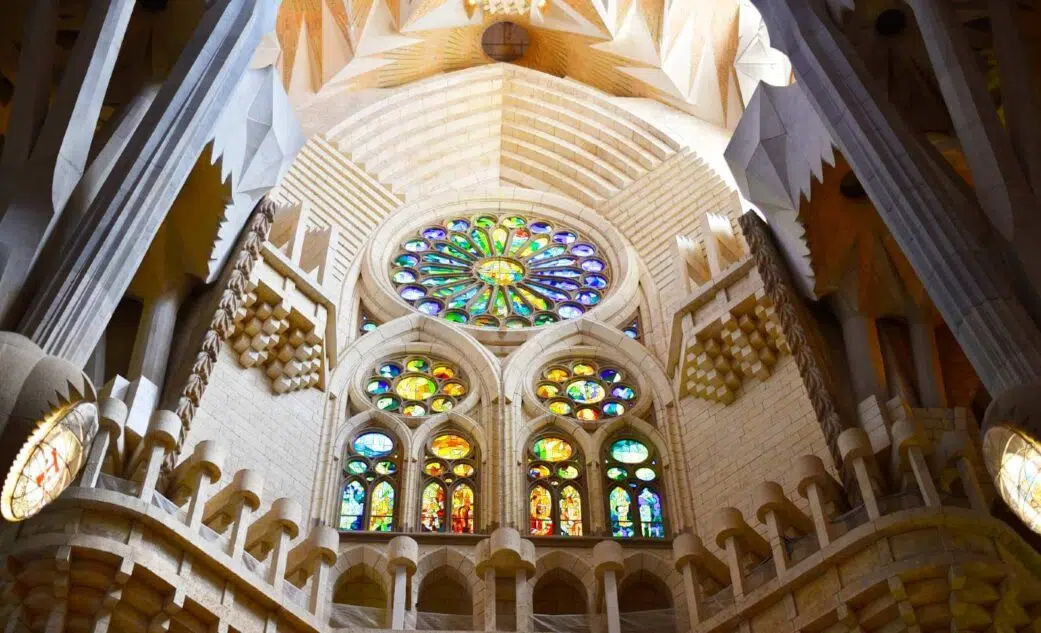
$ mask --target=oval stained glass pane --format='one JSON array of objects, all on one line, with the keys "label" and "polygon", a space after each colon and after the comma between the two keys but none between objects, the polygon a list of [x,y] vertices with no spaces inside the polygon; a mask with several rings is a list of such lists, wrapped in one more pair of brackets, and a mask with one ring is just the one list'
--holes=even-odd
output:
[{"label": "oval stained glass pane", "polygon": [[449,411],[454,407],[454,403],[451,398],[445,397],[436,397],[431,403],[431,410],[437,413],[443,413]]},{"label": "oval stained glass pane", "polygon": [[412,252],[420,252],[427,249],[428,244],[425,240],[419,239],[413,239],[415,240],[410,240],[404,243],[405,250]]},{"label": "oval stained glass pane", "polygon": [[610,383],[614,383],[618,382],[622,380],[622,376],[620,372],[614,369],[608,369],[602,369],[599,374],[599,377],[605,382]]},{"label": "oval stained glass pane", "polygon": [[407,371],[411,372],[424,373],[428,371],[430,367],[429,361],[424,358],[417,358],[408,359],[406,366]]},{"label": "oval stained glass pane", "polygon": [[411,400],[426,400],[433,396],[437,391],[437,384],[431,379],[424,376],[410,376],[400,380],[397,384],[395,388],[396,393],[404,399]]},{"label": "oval stained glass pane", "polygon": [[532,222],[529,226],[530,230],[535,233],[548,233],[552,231],[551,225],[545,222],[538,221]]},{"label": "oval stained glass pane", "polygon": [[411,283],[417,280],[417,275],[413,272],[406,269],[396,271],[392,275],[392,280],[396,283]]},{"label": "oval stained glass pane", "polygon": [[424,472],[429,475],[435,477],[440,477],[445,474],[445,467],[441,462],[431,461],[426,464],[424,468]]},{"label": "oval stained glass pane", "polygon": [[404,286],[399,292],[400,296],[407,301],[415,301],[425,296],[426,292],[424,289],[418,286]]},{"label": "oval stained glass pane", "polygon": [[559,394],[560,390],[558,386],[551,384],[541,384],[536,389],[536,395],[541,398],[544,399],[555,397]]},{"label": "oval stained glass pane", "polygon": [[536,465],[529,468],[529,478],[534,479],[540,479],[549,477],[551,473],[550,469],[544,465]]},{"label": "oval stained glass pane", "polygon": [[636,393],[632,387],[625,385],[617,385],[612,388],[611,393],[613,397],[629,401],[635,399]]},{"label": "oval stained glass pane", "polygon": [[437,365],[431,370],[431,374],[436,378],[440,380],[446,380],[454,377],[455,373],[454,369],[446,365]]},{"label": "oval stained glass pane", "polygon": [[446,224],[449,230],[459,232],[466,231],[470,226],[469,222],[465,219],[457,218],[458,219],[449,220]]},{"label": "oval stained glass pane", "polygon": [[367,458],[381,457],[390,454],[394,448],[394,442],[389,436],[380,432],[372,431],[361,434],[352,442],[352,447],[355,452]]},{"label": "oval stained glass pane", "polygon": [[443,531],[445,515],[445,492],[443,487],[435,482],[431,482],[424,489],[421,498],[421,529],[425,532],[438,532]]},{"label": "oval stained glass pane", "polygon": [[467,390],[466,386],[458,382],[447,382],[442,387],[442,391],[447,395],[456,398],[460,397],[466,394]]},{"label": "oval stained glass pane", "polygon": [[596,372],[596,368],[592,365],[588,363],[575,363],[572,368],[572,372],[577,376],[593,376]]},{"label": "oval stained glass pane", "polygon": [[623,481],[628,477],[628,473],[624,468],[613,467],[608,469],[606,474],[608,478],[614,480],[619,481]]},{"label": "oval stained glass pane", "polygon": [[473,466],[469,464],[457,464],[453,469],[453,473],[459,477],[465,477],[463,478],[474,476],[475,470]]},{"label": "oval stained glass pane", "polygon": [[417,256],[407,253],[400,255],[393,260],[393,264],[404,267],[410,267],[414,266],[419,262],[419,258]]},{"label": "oval stained glass pane", "polygon": [[557,472],[557,476],[563,479],[569,479],[567,480],[577,479],[579,475],[579,471],[576,467],[571,465],[566,466],[558,467]]},{"label": "oval stained glass pane", "polygon": [[390,391],[391,385],[387,380],[379,379],[374,379],[369,381],[366,387],[366,391],[371,395],[376,395],[386,393]]},{"label": "oval stained glass pane", "polygon": [[569,415],[572,411],[572,406],[566,400],[556,400],[548,403],[548,409],[553,413],[557,415]]},{"label": "oval stained glass pane", "polygon": [[581,267],[585,272],[599,273],[606,269],[606,264],[602,261],[598,259],[586,259],[581,263]]},{"label": "oval stained glass pane", "polygon": [[446,313],[444,317],[445,319],[455,323],[465,324],[468,320],[468,317],[465,313],[458,310],[453,310]]},{"label": "oval stained glass pane", "polygon": [[574,319],[580,317],[585,311],[577,304],[562,304],[558,309],[558,312],[561,317],[565,319]]},{"label": "oval stained glass pane", "polygon": [[610,448],[609,452],[612,458],[620,462],[627,464],[637,464],[645,462],[649,456],[649,451],[646,445],[634,439],[622,439],[613,443]]},{"label": "oval stained glass pane", "polygon": [[393,530],[393,519],[395,499],[395,491],[391,483],[387,481],[382,481],[373,487],[369,518],[369,531],[384,532],[389,532]]},{"label": "oval stained glass pane", "polygon": [[657,474],[652,468],[643,467],[639,468],[635,471],[635,476],[639,479],[643,481],[648,482],[655,480],[657,478]]},{"label": "oval stained glass pane", "polygon": [[395,363],[386,363],[380,367],[377,373],[383,377],[391,379],[395,378],[401,374],[402,370],[401,366]]},{"label": "oval stained glass pane", "polygon": [[558,243],[565,244],[570,244],[577,240],[577,235],[570,231],[559,231],[553,234],[553,241]]},{"label": "oval stained glass pane", "polygon": [[459,484],[454,488],[452,493],[451,516],[451,531],[454,533],[474,533],[475,502],[475,495],[473,490],[468,484]]},{"label": "oval stained glass pane", "polygon": [[552,368],[544,371],[544,376],[549,380],[555,382],[562,382],[569,377],[569,373],[567,370],[559,368]]},{"label": "oval stained glass pane", "polygon": [[400,406],[400,401],[395,396],[384,396],[377,399],[375,403],[378,409],[385,411],[397,411]]},{"label": "oval stained glass pane", "polygon": [[378,474],[383,475],[390,475],[397,472],[397,466],[394,461],[386,460],[382,460],[376,464],[375,469]]},{"label": "oval stained glass pane", "polygon": [[345,469],[347,473],[354,474],[361,474],[365,473],[368,469],[368,465],[366,462],[359,460],[352,460],[347,463]]},{"label": "oval stained glass pane", "polygon": [[608,417],[616,417],[624,414],[625,408],[621,403],[615,402],[607,402],[602,405],[603,414]]},{"label": "oval stained glass pane", "polygon": [[421,417],[426,415],[427,411],[425,407],[418,403],[413,403],[405,406],[402,410],[402,415],[409,417]]},{"label": "oval stained glass pane", "polygon": [[447,232],[443,228],[439,227],[431,227],[423,230],[422,235],[426,238],[430,240],[442,240],[447,236]]},{"label": "oval stained glass pane", "polygon": [[603,400],[606,394],[604,389],[599,383],[589,380],[577,380],[568,384],[565,391],[568,397],[574,401],[581,404],[592,404],[597,403]]},{"label": "oval stained glass pane", "polygon": [[469,442],[464,438],[458,435],[450,434],[444,434],[433,439],[431,443],[431,452],[438,457],[449,460],[454,460],[463,458],[470,454],[471,446]]},{"label": "oval stained glass pane", "polygon": [[549,490],[541,486],[536,486],[531,489],[529,497],[529,515],[530,531],[531,535],[542,536],[553,534],[552,504],[552,498]]},{"label": "oval stained glass pane", "polygon": [[577,243],[572,246],[570,250],[575,256],[584,257],[590,256],[596,253],[596,249],[593,245],[586,243]]},{"label": "oval stained glass pane", "polygon": [[562,438],[550,437],[537,439],[532,445],[532,453],[540,460],[550,462],[555,462],[564,461],[570,458],[574,453],[574,449],[571,444]]},{"label": "oval stained glass pane", "polygon": [[576,411],[575,417],[580,420],[589,422],[600,420],[600,412],[593,408],[586,408],[582,408]]},{"label": "oval stained glass pane", "polygon": [[443,309],[443,305],[438,301],[429,299],[419,302],[416,307],[419,311],[430,316],[437,316]]}]

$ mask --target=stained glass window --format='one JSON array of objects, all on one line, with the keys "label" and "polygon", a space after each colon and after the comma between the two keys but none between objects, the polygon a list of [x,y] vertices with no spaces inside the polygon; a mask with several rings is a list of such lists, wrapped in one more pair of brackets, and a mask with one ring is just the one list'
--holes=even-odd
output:
[{"label": "stained glass window", "polygon": [[383,360],[374,367],[372,374],[365,384],[365,389],[372,403],[382,411],[407,417],[421,417],[448,412],[470,392],[462,372],[452,363],[432,356],[400,355]]},{"label": "stained glass window", "polygon": [[359,333],[363,335],[375,330],[379,326],[366,311],[362,310],[361,309],[359,317]]},{"label": "stained glass window", "polygon": [[636,316],[623,330],[623,333],[630,338],[637,341],[641,340],[642,332],[640,321],[640,317]]},{"label": "stained glass window", "polygon": [[617,417],[624,414],[637,399],[638,393],[633,380],[621,369],[584,359],[574,359],[556,363],[543,369],[540,380],[535,387],[535,393],[549,411],[557,415],[574,418],[584,422],[595,422],[605,418]]},{"label": "stained glass window", "polygon": [[400,297],[421,312],[457,323],[486,328],[519,328],[545,325],[579,317],[600,303],[610,287],[610,267],[600,248],[577,232],[558,223],[514,215],[483,215],[451,218],[438,225],[425,227],[403,243],[391,263],[389,274]]},{"label": "stained glass window", "polygon": [[622,538],[638,537],[660,539],[666,538],[661,494],[659,486],[660,474],[660,461],[652,445],[644,440],[630,436],[615,437],[605,445],[603,458],[607,495],[607,508],[612,536]]},{"label": "stained glass window", "polygon": [[427,445],[424,469],[424,485],[420,503],[420,525],[423,532],[475,533],[476,527],[477,490],[476,482],[478,458],[474,444],[460,433],[446,432],[435,436]]},{"label": "stained glass window", "polygon": [[561,436],[551,434],[539,437],[531,443],[528,454],[529,508],[530,534],[538,536],[558,535],[580,536],[584,533],[583,510],[583,462],[575,444]]},{"label": "stained glass window", "polygon": [[399,485],[400,467],[400,454],[397,442],[391,435],[380,429],[366,429],[357,434],[349,443],[343,461],[343,482],[338,524],[339,529],[351,531],[391,531],[395,530],[396,506],[396,493]]}]

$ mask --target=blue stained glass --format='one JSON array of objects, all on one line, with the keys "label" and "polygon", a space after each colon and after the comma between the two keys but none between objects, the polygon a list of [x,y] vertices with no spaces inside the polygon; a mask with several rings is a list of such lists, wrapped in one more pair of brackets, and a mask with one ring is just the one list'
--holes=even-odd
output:
[{"label": "blue stained glass", "polygon": [[593,245],[585,243],[579,243],[572,246],[571,251],[574,254],[580,257],[586,257],[595,254],[596,250]]},{"label": "blue stained glass", "polygon": [[378,371],[380,375],[391,379],[395,378],[403,372],[401,366],[395,363],[388,363],[381,366]]},{"label": "blue stained glass", "polygon": [[469,227],[469,222],[464,219],[452,219],[447,224],[449,230],[454,231],[461,232],[466,231]]},{"label": "blue stained glass", "polygon": [[612,388],[611,392],[614,397],[626,400],[632,400],[636,397],[636,393],[634,389],[626,385],[618,385]]},{"label": "blue stained glass", "polygon": [[600,295],[593,291],[583,291],[577,294],[578,301],[584,305],[589,306],[596,305],[600,300]]},{"label": "blue stained glass", "polygon": [[570,257],[562,257],[546,262],[541,262],[537,265],[530,266],[535,269],[556,268],[558,267],[577,266],[579,261]]},{"label": "blue stained glass", "polygon": [[610,518],[612,529],[612,536],[616,537],[629,538],[634,536],[634,527],[632,519],[631,498],[628,492],[624,488],[616,487],[609,493],[609,506]]},{"label": "blue stained glass", "polygon": [[538,262],[558,256],[565,252],[565,248],[561,246],[554,246],[548,248],[537,254],[530,259],[530,263]]},{"label": "blue stained glass", "polygon": [[357,481],[351,481],[343,488],[340,513],[339,525],[339,529],[343,530],[358,531],[362,530],[362,521],[364,512],[365,490],[363,486]]},{"label": "blue stained glass", "polygon": [[374,431],[362,434],[355,439],[352,445],[355,452],[365,457],[370,458],[378,457],[390,454],[393,450],[394,446],[393,440],[387,435],[383,433]]},{"label": "blue stained glass", "polygon": [[644,462],[649,458],[649,449],[642,443],[633,439],[619,439],[610,446],[609,452],[612,458],[620,462],[627,464],[636,464]]},{"label": "blue stained glass", "polygon": [[596,289],[603,289],[607,287],[608,283],[607,279],[605,277],[598,275],[587,275],[583,280],[586,285]]},{"label": "blue stained glass", "polygon": [[414,252],[419,252],[427,249],[427,244],[426,240],[416,239],[405,242],[404,247],[407,251]]},{"label": "blue stained glass", "polygon": [[572,319],[580,317],[584,311],[580,306],[573,304],[565,304],[558,307],[558,312],[563,319]]},{"label": "blue stained glass", "polygon": [[606,264],[602,261],[598,259],[588,259],[582,262],[581,267],[585,272],[602,272],[606,268]]},{"label": "blue stained glass", "polygon": [[529,229],[534,233],[549,233],[552,229],[551,225],[545,222],[537,221],[533,222],[529,225]]},{"label": "blue stained glass", "polygon": [[442,306],[439,301],[428,300],[418,303],[417,308],[422,312],[431,316],[436,316],[441,312]]},{"label": "blue stained glass", "polygon": [[552,237],[553,241],[563,244],[568,244],[572,243],[577,240],[577,235],[570,231],[559,231],[554,233]]},{"label": "blue stained glass", "polygon": [[425,229],[422,233],[423,236],[428,239],[435,240],[443,239],[447,236],[447,232],[443,228],[439,227],[432,227]]},{"label": "blue stained glass", "polygon": [[648,488],[644,488],[640,493],[638,497],[638,502],[642,536],[648,538],[665,538],[665,534],[663,522],[660,498],[657,494]]},{"label": "blue stained glass", "polygon": [[621,374],[617,370],[611,369],[604,369],[600,371],[599,376],[603,381],[610,383],[614,383],[620,381],[622,378]]},{"label": "blue stained glass", "polygon": [[533,271],[533,274],[540,277],[547,276],[552,277],[575,278],[581,277],[581,272],[576,270],[562,268],[560,269],[549,269]]},{"label": "blue stained glass", "polygon": [[540,282],[558,289],[566,291],[573,291],[579,289],[580,285],[574,282],[568,280],[550,279],[540,279]]},{"label": "blue stained glass", "polygon": [[406,301],[413,301],[423,297],[426,293],[424,289],[416,286],[406,286],[399,291],[399,293]]},{"label": "blue stained glass", "polygon": [[413,266],[418,263],[419,259],[414,255],[406,253],[400,255],[394,259],[394,263],[399,266],[409,267]]}]

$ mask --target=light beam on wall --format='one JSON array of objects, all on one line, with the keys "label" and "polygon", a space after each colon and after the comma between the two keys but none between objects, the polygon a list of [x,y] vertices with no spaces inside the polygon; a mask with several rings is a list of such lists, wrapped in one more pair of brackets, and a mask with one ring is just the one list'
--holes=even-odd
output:
[{"label": "light beam on wall", "polygon": [[996,398],[987,409],[983,427],[983,459],[1001,498],[1011,509],[1032,531],[1041,534],[1041,436],[1041,396],[1041,384],[1031,384],[1010,389]]}]

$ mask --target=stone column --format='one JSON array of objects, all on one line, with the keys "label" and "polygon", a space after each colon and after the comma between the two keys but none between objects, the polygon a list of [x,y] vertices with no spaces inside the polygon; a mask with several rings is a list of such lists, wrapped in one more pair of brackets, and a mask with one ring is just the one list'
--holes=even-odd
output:
[{"label": "stone column", "polygon": [[406,612],[409,608],[408,580],[415,573],[418,559],[418,543],[412,538],[405,536],[399,536],[391,540],[387,546],[388,565],[393,571],[393,589],[390,598],[390,628],[394,630],[404,630]]},{"label": "stone column", "polygon": [[884,362],[875,319],[861,312],[853,299],[845,295],[855,295],[856,289],[833,294],[830,303],[840,323],[844,344],[846,359],[856,404],[869,397],[874,396],[881,402],[888,400],[888,393]]},{"label": "stone column", "polygon": [[496,572],[493,567],[489,567],[484,570],[483,577],[483,581],[485,588],[484,631],[496,631]]},{"label": "stone column", "polygon": [[326,613],[329,602],[327,595],[329,588],[329,570],[335,563],[339,540],[338,532],[326,526],[320,526],[316,528],[316,532],[320,532],[321,556],[317,559],[311,581],[311,589],[309,597],[309,610],[315,617],[316,621],[323,624],[328,621]]},{"label": "stone column", "polygon": [[852,468],[869,520],[878,520],[881,516],[872,475],[869,468],[869,464],[874,465],[873,457],[870,441],[866,433],[861,428],[851,428],[843,432],[838,439],[839,448],[843,461],[843,466],[848,470]]},{"label": "stone column", "polygon": [[963,431],[948,431],[941,438],[934,456],[934,470],[941,474],[953,468],[972,509],[984,513],[990,512],[986,499],[972,463],[967,459],[966,454],[973,451],[967,434]]},{"label": "stone column", "polygon": [[1016,385],[1032,382],[1041,374],[1041,333],[1014,291],[999,252],[989,240],[990,231],[971,193],[936,153],[925,146],[879,90],[823,4],[814,0],[754,0],[770,30],[772,45],[789,55],[797,80],[795,86],[805,97],[860,179],[881,216],[975,368],[990,393],[1001,393]]},{"label": "stone column", "polygon": [[814,528],[813,522],[800,511],[785,495],[781,486],[775,482],[769,481],[761,484],[753,490],[753,503],[756,508],[757,519],[767,527],[772,555],[778,577],[786,573],[791,564],[785,542],[785,533],[790,528],[802,534],[810,534]]},{"label": "stone column", "polygon": [[[479,542],[475,549],[476,571],[484,580],[486,601],[483,626],[485,631],[495,631],[497,625],[496,602],[496,576],[513,577],[516,583],[516,626],[518,631],[531,631],[531,602],[529,593],[526,588],[526,578],[535,571],[535,548],[531,542],[522,538],[516,529],[505,527],[494,530],[488,539]],[[525,586],[523,590],[520,586],[522,572]],[[527,607],[522,603],[527,595]]]},{"label": "stone column", "polygon": [[515,607],[516,631],[520,633],[530,633],[533,629],[533,601],[532,588],[528,582],[528,570],[521,568],[515,569]]},{"label": "stone column", "polygon": [[192,491],[189,502],[187,522],[190,531],[197,532],[203,521],[205,507],[210,495],[210,489],[212,485],[220,481],[222,474],[222,466],[224,459],[224,453],[221,447],[213,440],[206,440],[196,445],[193,455],[191,459],[192,464],[189,484]]},{"label": "stone column", "polygon": [[624,571],[624,554],[619,543],[613,541],[602,541],[593,548],[593,560],[596,573],[603,583],[605,610],[607,625],[607,633],[620,633],[620,615],[618,597],[618,579]]},{"label": "stone column", "polygon": [[802,497],[807,499],[820,549],[827,547],[832,539],[830,523],[826,514],[824,505],[836,497],[836,492],[839,488],[838,484],[827,472],[821,459],[815,455],[807,455],[797,459],[795,463],[795,477],[797,481],[797,489]]},{"label": "stone column", "polygon": [[695,631],[703,618],[703,590],[700,582],[702,571],[724,584],[729,581],[729,571],[726,566],[707,550],[698,536],[685,532],[676,536],[673,542],[673,558],[676,569],[682,574],[685,599],[691,631]]},{"label": "stone column", "polygon": [[744,559],[746,554],[752,553],[766,559],[772,554],[769,544],[747,524],[739,511],[731,506],[716,510],[712,522],[715,541],[718,547],[724,549],[735,600],[743,597],[746,593]]},{"label": "stone column", "polygon": [[892,432],[893,444],[898,450],[901,461],[910,467],[923,500],[926,507],[940,508],[941,503],[937,489],[927,464],[925,451],[929,446],[927,439],[907,418],[898,421],[893,425]]},{"label": "stone column", "polygon": [[117,463],[119,456],[118,450],[112,450],[113,446],[117,444],[128,412],[125,404],[117,398],[105,398],[98,404],[99,424],[99,430],[90,449],[85,465],[80,476],[80,485],[86,487],[96,487],[100,475],[108,455],[115,455]]},{"label": "stone column", "polygon": [[145,452],[144,475],[140,485],[138,496],[143,501],[150,502],[157,484],[161,467],[168,453],[174,450],[180,437],[181,423],[180,419],[174,412],[161,410],[155,412],[152,416],[148,431],[145,437]]},{"label": "stone column", "polygon": [[909,328],[912,350],[912,355],[918,387],[920,403],[923,408],[947,408],[947,400],[942,371],[936,341],[934,324],[923,316],[909,323]]},{"label": "stone column", "polygon": [[297,502],[288,498],[280,498],[273,503],[272,509],[277,515],[273,532],[271,560],[268,572],[268,581],[272,586],[276,595],[280,593],[285,577],[290,541],[298,535],[302,510]]}]

